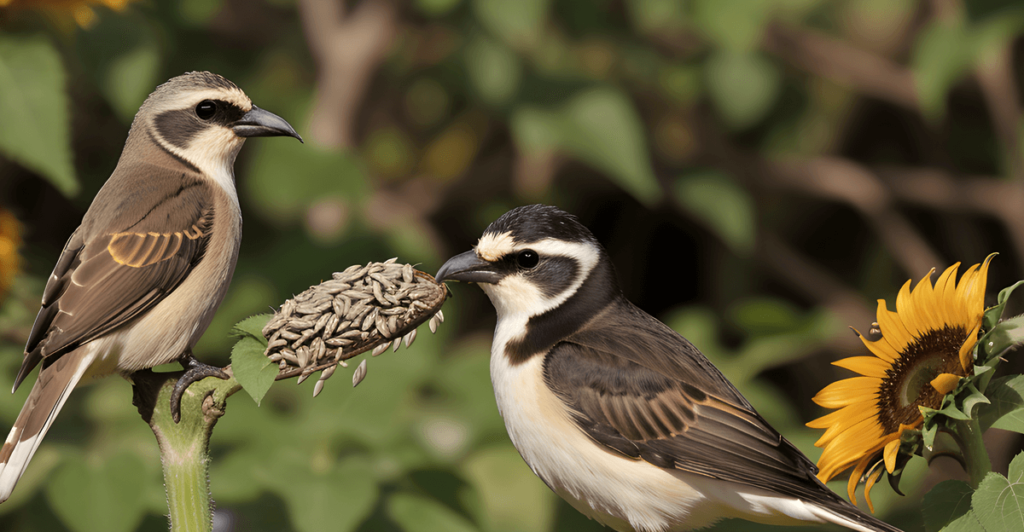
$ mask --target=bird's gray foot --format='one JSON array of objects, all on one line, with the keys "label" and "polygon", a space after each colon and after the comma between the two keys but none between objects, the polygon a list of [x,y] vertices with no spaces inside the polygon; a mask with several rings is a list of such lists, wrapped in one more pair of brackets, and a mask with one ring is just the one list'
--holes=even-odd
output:
[{"label": "bird's gray foot", "polygon": [[179,361],[186,370],[184,374],[180,377],[174,386],[170,400],[170,405],[173,422],[177,423],[180,422],[180,405],[182,397],[187,388],[192,384],[207,377],[215,377],[226,380],[230,377],[220,368],[203,363],[194,358],[191,352],[187,352]]}]

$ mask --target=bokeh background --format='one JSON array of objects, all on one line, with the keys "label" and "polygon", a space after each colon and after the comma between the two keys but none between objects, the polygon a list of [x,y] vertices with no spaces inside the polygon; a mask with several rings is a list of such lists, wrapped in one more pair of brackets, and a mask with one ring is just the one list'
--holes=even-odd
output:
[{"label": "bokeh background", "polygon": [[[544,201],[577,214],[609,249],[626,296],[691,339],[723,370],[772,424],[815,460],[817,432],[803,426],[824,412],[809,400],[826,383],[849,375],[829,362],[865,352],[847,326],[868,329],[878,297],[892,302],[902,282],[958,261],[973,264],[995,251],[989,293],[1024,276],[1024,167],[1020,97],[1024,9],[1019,2],[994,0],[182,0],[0,0],[0,390],[12,383],[45,280],[64,243],[118,159],[132,116],[152,87],[187,70],[211,70],[236,81],[260,106],[287,118],[307,140],[252,139],[235,164],[246,232],[231,291],[196,352],[199,359],[228,364],[230,326],[353,264],[396,257],[432,273],[451,255],[467,250],[490,221],[516,205]],[[600,530],[551,493],[526,467],[506,437],[487,376],[493,310],[477,287],[459,285],[438,335],[421,334],[412,349],[373,358],[366,381],[353,390],[343,369],[314,401],[312,383],[278,382],[259,409],[245,394],[235,395],[213,435],[211,479],[218,531],[586,532]],[[11,499],[0,507],[0,531],[166,531],[164,494],[156,441],[131,404],[131,385],[112,378],[75,391]],[[936,460],[930,472],[918,458],[903,477],[904,498],[880,484],[873,492],[877,515],[911,531],[922,530],[921,497],[939,479],[963,476],[953,460]],[[997,470],[1022,448],[1019,436],[993,431],[986,437]],[[12,423],[31,386],[23,386],[16,395],[0,397],[0,431]],[[755,525],[726,521],[718,529],[758,530]]]}]

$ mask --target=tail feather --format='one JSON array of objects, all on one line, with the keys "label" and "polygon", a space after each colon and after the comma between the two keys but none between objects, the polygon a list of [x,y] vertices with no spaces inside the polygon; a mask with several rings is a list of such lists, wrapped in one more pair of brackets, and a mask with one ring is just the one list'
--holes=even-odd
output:
[{"label": "tail feather", "polygon": [[868,514],[837,496],[835,496],[835,500],[827,504],[814,504],[808,505],[813,513],[821,519],[860,532],[902,532],[899,528],[880,520],[872,515]]},{"label": "tail feather", "polygon": [[87,349],[80,349],[61,357],[49,366],[41,370],[31,391],[0,452],[0,503],[7,500],[51,425],[75,386],[85,373],[94,357],[93,353]]}]

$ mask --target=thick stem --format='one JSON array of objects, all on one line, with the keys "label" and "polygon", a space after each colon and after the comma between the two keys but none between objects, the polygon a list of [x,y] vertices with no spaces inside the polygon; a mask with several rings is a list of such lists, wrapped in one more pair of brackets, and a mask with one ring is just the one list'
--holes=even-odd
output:
[{"label": "thick stem", "polygon": [[133,375],[135,397],[134,402],[143,418],[154,432],[161,452],[171,531],[212,532],[212,516],[213,504],[209,487],[208,471],[209,463],[209,439],[214,425],[224,413],[227,397],[239,390],[240,386],[233,378],[226,380],[208,378],[191,385],[182,398],[180,423],[175,424],[170,415],[170,398],[174,385],[183,372],[159,373],[145,371]]},{"label": "thick stem", "polygon": [[969,484],[976,490],[984,478],[993,469],[982,437],[983,433],[977,419],[970,419],[957,422],[956,430],[965,464],[965,469],[969,476]]}]

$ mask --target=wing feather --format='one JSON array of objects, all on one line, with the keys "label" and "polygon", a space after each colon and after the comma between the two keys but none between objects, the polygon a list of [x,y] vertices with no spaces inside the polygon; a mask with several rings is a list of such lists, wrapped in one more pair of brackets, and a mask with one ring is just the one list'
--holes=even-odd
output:
[{"label": "wing feather", "polygon": [[[769,425],[738,392],[689,342],[667,327],[637,309],[620,308],[608,310],[609,314],[630,319],[608,320],[600,316],[556,346],[546,356],[544,368],[545,381],[567,407],[579,427],[597,443],[626,456],[645,460],[653,464],[778,492],[800,498],[836,504],[837,496],[822,488],[814,476],[817,469],[804,455]],[[614,339],[620,334],[630,342]]]},{"label": "wing feather", "polygon": [[24,362],[15,383],[15,389],[39,362],[46,359],[48,364],[80,345],[117,328],[157,303],[184,280],[203,257],[213,229],[213,195],[203,182],[184,183],[180,176],[151,176],[166,184],[164,188],[152,188],[147,195],[148,203],[137,195],[127,198],[122,205],[106,208],[113,212],[107,226],[97,226],[91,208],[82,225],[69,239],[45,288],[41,307],[26,345]]}]

